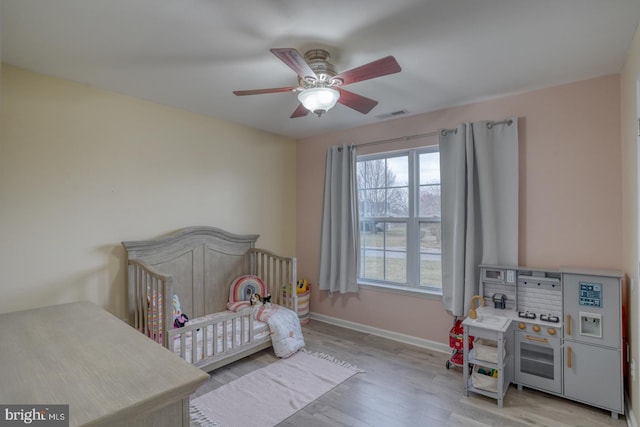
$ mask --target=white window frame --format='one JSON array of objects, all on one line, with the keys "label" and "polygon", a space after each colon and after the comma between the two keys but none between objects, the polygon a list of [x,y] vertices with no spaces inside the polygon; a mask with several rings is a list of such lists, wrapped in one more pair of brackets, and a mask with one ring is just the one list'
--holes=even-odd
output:
[{"label": "white window frame", "polygon": [[392,292],[412,295],[441,296],[442,292],[441,283],[434,286],[428,286],[420,285],[420,225],[424,223],[440,222],[440,217],[418,217],[418,202],[420,194],[419,158],[421,154],[439,152],[438,145],[396,151],[391,151],[357,156],[357,162],[391,158],[404,156],[408,156],[408,188],[409,196],[408,217],[358,217],[358,226],[361,231],[360,219],[368,221],[405,223],[407,236],[406,260],[407,266],[406,280],[405,284],[381,280],[377,280],[360,277],[360,272],[358,272],[358,281],[361,286],[370,287],[380,290],[387,290]]}]

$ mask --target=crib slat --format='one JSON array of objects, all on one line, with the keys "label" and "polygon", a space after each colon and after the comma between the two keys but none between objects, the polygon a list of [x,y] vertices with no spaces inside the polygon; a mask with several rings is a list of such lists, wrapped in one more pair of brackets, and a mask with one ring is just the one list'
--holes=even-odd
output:
[{"label": "crib slat", "polygon": [[279,273],[278,278],[274,286],[275,286],[276,290],[276,295],[278,295],[278,300],[281,305],[283,301],[283,295],[281,291],[282,287],[286,288],[288,284],[286,280],[282,280],[285,276],[285,270],[286,262],[280,261],[279,266]]},{"label": "crib slat", "polygon": [[152,278],[145,272],[143,272],[144,278],[145,290],[146,298],[144,303],[146,304],[144,309],[145,323],[145,330],[148,335],[153,339],[152,330],[152,325],[153,319],[152,312],[150,309],[152,302],[152,289],[153,285]]},{"label": "crib slat", "polygon": [[213,331],[213,343],[214,341],[213,350],[213,354],[214,356],[218,354],[219,354],[218,344],[219,342],[218,337],[217,339],[218,334],[219,326],[218,328],[218,323],[214,323],[212,327],[214,328]]},{"label": "crib slat", "polygon": [[138,326],[137,329],[142,332],[145,332],[142,330],[144,321],[143,306],[144,296],[142,290],[142,278],[140,268],[136,264],[135,278],[136,282],[135,283],[137,296],[136,299],[136,318],[138,322]]},{"label": "crib slat", "polygon": [[134,326],[137,330],[141,331],[142,323],[142,294],[140,288],[141,284],[140,269],[136,264],[128,266],[133,270],[133,292],[135,296],[134,319]]},{"label": "crib slat", "polygon": [[137,324],[137,329],[143,332],[142,328],[144,327],[144,313],[143,304],[146,300],[142,291],[142,283],[143,281],[142,276],[142,272],[140,267],[136,265],[135,268],[136,272],[135,274],[136,278],[137,308],[136,316]]},{"label": "crib slat", "polygon": [[185,360],[187,360],[186,353],[186,335],[185,333],[181,333],[180,336],[180,357],[184,359]]},{"label": "crib slat", "polygon": [[242,327],[241,341],[243,344],[249,342],[249,334],[248,327],[249,321],[245,322],[245,318],[244,316],[241,320],[242,324],[241,323]]},{"label": "crib slat", "polygon": [[192,330],[191,333],[191,359],[193,364],[195,364],[198,360],[198,353],[199,347],[198,349],[197,334],[197,330]]},{"label": "crib slat", "polygon": [[149,327],[148,311],[149,303],[150,299],[149,290],[150,283],[148,283],[148,275],[145,274],[145,272],[141,272],[141,284],[143,292],[144,298],[142,302],[143,307],[142,311],[143,321],[143,331],[147,336],[151,337]]},{"label": "crib slat", "polygon": [[158,323],[158,319],[160,315],[158,311],[159,310],[158,297],[158,286],[156,278],[151,277],[151,323],[152,339],[157,342]]},{"label": "crib slat", "polygon": [[222,322],[222,352],[227,351],[228,349],[227,336],[227,332],[226,334],[227,329],[228,321],[226,320]]},{"label": "crib slat", "polygon": [[201,328],[202,332],[202,358],[205,359],[209,356],[208,351],[208,327]]},{"label": "crib slat", "polygon": [[[233,349],[236,345],[236,338],[238,330],[238,323],[235,318],[232,322],[232,327],[231,340],[232,344],[231,345]],[[243,319],[241,318],[237,318],[241,320]],[[239,326],[242,327],[242,325]]]},{"label": "crib slat", "polygon": [[276,261],[274,259],[270,257],[266,257],[265,261],[266,265],[266,272],[264,277],[266,277],[267,282],[270,283],[269,290],[270,291],[271,291],[272,283],[273,283],[271,274],[272,270],[271,269],[272,265],[272,261]]}]

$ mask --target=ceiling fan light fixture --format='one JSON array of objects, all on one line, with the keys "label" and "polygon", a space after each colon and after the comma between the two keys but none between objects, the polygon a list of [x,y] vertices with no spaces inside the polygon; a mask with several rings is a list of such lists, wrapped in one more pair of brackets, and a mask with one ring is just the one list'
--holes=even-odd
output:
[{"label": "ceiling fan light fixture", "polygon": [[340,92],[335,89],[327,87],[317,87],[313,88],[308,88],[303,90],[298,94],[298,98],[301,104],[308,110],[320,116],[329,110],[334,107],[340,97]]}]

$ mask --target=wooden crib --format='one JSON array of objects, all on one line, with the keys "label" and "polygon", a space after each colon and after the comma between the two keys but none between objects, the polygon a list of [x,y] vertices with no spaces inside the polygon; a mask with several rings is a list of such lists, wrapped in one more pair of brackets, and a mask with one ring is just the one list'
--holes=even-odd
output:
[{"label": "wooden crib", "polygon": [[[210,371],[268,347],[271,343],[267,324],[254,320],[250,310],[228,311],[230,285],[236,279],[246,274],[260,277],[270,293],[272,303],[279,304],[297,312],[296,275],[296,258],[277,256],[270,251],[254,248],[259,235],[237,235],[217,228],[200,226],[186,228],[165,236],[149,240],[121,242],[127,251],[128,312],[130,325],[201,369]],[[190,322],[184,327],[174,328],[174,295],[179,301],[182,312],[188,315]]]}]

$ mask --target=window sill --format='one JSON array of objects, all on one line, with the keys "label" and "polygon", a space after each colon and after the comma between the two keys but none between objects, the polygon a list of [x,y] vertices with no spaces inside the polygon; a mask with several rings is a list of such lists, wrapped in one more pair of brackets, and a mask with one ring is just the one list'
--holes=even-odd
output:
[{"label": "window sill", "polygon": [[416,289],[401,287],[399,287],[388,285],[361,281],[357,283],[361,289],[365,289],[382,292],[413,297],[437,300],[442,300],[442,293],[437,291],[422,289]]}]

